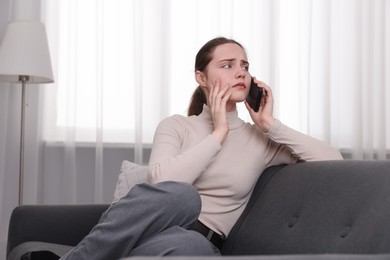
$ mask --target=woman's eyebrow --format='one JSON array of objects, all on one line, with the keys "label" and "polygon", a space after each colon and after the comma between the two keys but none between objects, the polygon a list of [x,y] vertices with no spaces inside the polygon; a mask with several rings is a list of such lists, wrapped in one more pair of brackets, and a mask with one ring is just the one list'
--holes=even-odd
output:
[{"label": "woman's eyebrow", "polygon": [[231,62],[235,60],[236,59],[233,58],[229,59],[223,59],[219,61],[218,62],[218,63]]},{"label": "woman's eyebrow", "polygon": [[[227,62],[231,62],[236,60],[238,60],[234,58],[230,58],[228,59],[223,59],[218,62],[219,63]],[[241,64],[249,65],[249,62],[245,60],[240,60]]]}]

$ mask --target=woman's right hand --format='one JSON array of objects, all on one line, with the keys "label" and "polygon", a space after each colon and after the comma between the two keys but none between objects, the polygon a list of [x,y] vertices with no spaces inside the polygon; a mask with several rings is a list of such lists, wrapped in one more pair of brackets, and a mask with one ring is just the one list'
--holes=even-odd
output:
[{"label": "woman's right hand", "polygon": [[229,130],[227,119],[226,105],[232,93],[231,87],[228,85],[222,87],[219,78],[215,83],[210,85],[209,92],[209,100],[208,100],[211,111],[214,126],[214,130],[212,134],[213,134],[218,141],[222,144],[225,140]]}]

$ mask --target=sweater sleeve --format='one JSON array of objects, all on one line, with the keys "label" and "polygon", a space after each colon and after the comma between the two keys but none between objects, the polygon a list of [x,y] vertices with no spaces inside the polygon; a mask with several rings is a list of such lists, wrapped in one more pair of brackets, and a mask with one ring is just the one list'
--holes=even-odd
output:
[{"label": "sweater sleeve", "polygon": [[[299,160],[308,161],[335,160],[339,160],[343,159],[343,158],[339,151],[334,148],[325,142],[309,136],[290,128],[283,124],[278,120],[276,120],[271,130],[267,134],[268,136],[274,143],[273,147],[269,150],[273,151],[269,153],[270,158],[283,158],[282,154],[288,152],[294,157]],[[287,158],[288,154],[283,157]],[[278,156],[274,155],[278,154]]]},{"label": "sweater sleeve", "polygon": [[210,162],[220,150],[221,146],[215,138],[211,134],[200,140],[194,145],[185,150],[182,149],[183,143],[185,137],[186,131],[185,127],[181,124],[177,117],[171,117],[162,121],[157,128],[155,133],[152,151],[149,163],[149,179],[151,183],[155,183],[165,181],[175,181],[186,182],[192,184],[201,174]]}]

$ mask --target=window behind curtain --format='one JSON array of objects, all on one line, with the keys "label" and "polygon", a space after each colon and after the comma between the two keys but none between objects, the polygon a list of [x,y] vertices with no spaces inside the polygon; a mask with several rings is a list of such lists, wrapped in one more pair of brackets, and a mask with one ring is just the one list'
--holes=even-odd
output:
[{"label": "window behind curtain", "polygon": [[[384,101],[390,98],[388,76],[385,72],[390,62],[387,48],[389,39],[389,3],[377,0],[348,0],[340,1],[318,0],[163,0],[115,0],[63,0],[53,1],[45,0],[43,5],[56,75],[56,88],[47,94],[46,101],[51,109],[45,109],[48,126],[46,135],[49,140],[97,141],[123,143],[152,142],[154,130],[160,120],[172,114],[185,114],[192,93],[196,86],[193,71],[194,58],[199,48],[208,40],[217,36],[233,37],[245,46],[250,63],[250,72],[271,86],[275,97],[274,115],[288,126],[328,142],[337,147],[358,150],[357,158],[364,157],[364,153],[373,154],[390,148],[389,127],[389,105]],[[251,121],[241,103],[238,112],[244,120]]]}]

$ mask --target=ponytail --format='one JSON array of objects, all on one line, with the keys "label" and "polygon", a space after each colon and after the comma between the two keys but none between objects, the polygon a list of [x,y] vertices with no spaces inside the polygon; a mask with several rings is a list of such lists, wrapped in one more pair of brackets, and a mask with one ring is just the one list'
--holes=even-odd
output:
[{"label": "ponytail", "polygon": [[203,90],[199,85],[194,92],[192,96],[188,110],[188,116],[195,115],[197,116],[198,115],[202,112],[204,103],[205,104],[207,104],[207,99],[205,94]]}]

